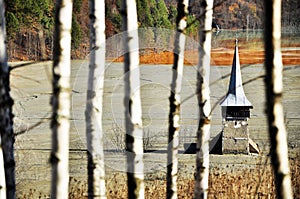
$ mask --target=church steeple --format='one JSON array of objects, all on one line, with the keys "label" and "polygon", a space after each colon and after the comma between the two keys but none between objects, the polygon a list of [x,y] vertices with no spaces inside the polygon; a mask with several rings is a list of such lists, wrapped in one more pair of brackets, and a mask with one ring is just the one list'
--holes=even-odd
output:
[{"label": "church steeple", "polygon": [[246,120],[251,117],[250,116],[250,111],[253,107],[251,103],[246,97],[244,92],[241,74],[240,63],[238,49],[238,41],[236,38],[235,50],[232,65],[232,69],[230,79],[229,86],[227,94],[225,98],[220,104],[222,108],[222,113],[223,119],[228,120]]},{"label": "church steeple", "polygon": [[246,98],[243,87],[240,67],[240,63],[238,49],[238,40],[236,39],[235,49],[234,56],[232,64],[232,69],[231,73],[229,86],[228,91],[226,97],[220,104],[222,107],[227,106],[235,106],[252,107],[252,105],[250,101]]}]

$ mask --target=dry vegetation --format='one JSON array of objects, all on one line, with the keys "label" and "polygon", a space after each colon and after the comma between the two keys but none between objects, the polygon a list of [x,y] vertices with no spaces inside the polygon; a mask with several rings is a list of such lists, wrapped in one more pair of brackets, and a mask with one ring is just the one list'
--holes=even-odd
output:
[{"label": "dry vegetation", "polygon": [[[264,165],[254,170],[242,170],[235,173],[231,172],[226,172],[216,169],[211,170],[209,182],[210,182],[209,198],[229,198],[275,198],[275,190],[272,171],[270,166]],[[116,174],[108,180],[108,198],[126,198],[127,194],[126,179],[124,175]],[[165,183],[164,176],[158,179],[151,179],[151,176],[146,176],[146,198],[165,198]],[[178,198],[193,198],[194,179],[184,179],[184,176],[180,176],[178,184]],[[299,157],[291,161],[292,178],[295,198],[300,198],[300,162]]]},{"label": "dry vegetation", "polygon": [[[275,198],[275,190],[272,171],[269,164],[265,165],[263,164],[254,169],[249,170],[245,169],[236,171],[226,171],[215,168],[211,170],[209,181],[210,185],[209,194],[209,198],[220,198],[224,199],[241,198]],[[117,172],[109,174],[106,181],[107,185],[107,197],[112,199],[119,198],[127,198],[126,174]],[[155,177],[151,174],[147,174],[145,178],[146,188],[145,187],[146,198],[166,198],[165,191],[166,183],[164,174]],[[70,179],[70,190],[69,197],[74,199],[87,198],[87,185],[86,180],[79,180],[72,177]],[[294,192],[294,199],[300,199],[300,153],[295,158],[291,159],[291,169]],[[184,174],[180,174],[178,184],[178,198],[192,198],[193,195],[194,179],[185,179]],[[42,194],[31,188],[27,193],[19,197],[20,198],[28,199],[35,198],[49,198],[49,195]]]}]

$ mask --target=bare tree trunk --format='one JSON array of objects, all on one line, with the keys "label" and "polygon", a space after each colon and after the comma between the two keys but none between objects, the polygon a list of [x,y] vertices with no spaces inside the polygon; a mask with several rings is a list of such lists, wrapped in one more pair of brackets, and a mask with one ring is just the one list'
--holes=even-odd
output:
[{"label": "bare tree trunk", "polygon": [[1,143],[1,147],[3,151],[3,157],[5,173],[6,187],[6,198],[14,198],[16,197],[15,193],[16,189],[15,180],[15,170],[14,147],[14,143],[15,141],[13,129],[13,116],[12,112],[13,100],[10,95],[10,91],[9,70],[7,54],[5,40],[6,42],[6,32],[4,10],[4,4],[3,0],[0,0],[0,129]]},{"label": "bare tree trunk", "polygon": [[172,75],[171,91],[169,99],[170,103],[169,122],[168,148],[167,169],[167,198],[172,199],[177,198],[177,182],[178,164],[178,160],[177,153],[178,155],[179,137],[179,133],[180,109],[180,105],[181,103],[180,96],[182,81],[184,60],[185,36],[184,32],[187,24],[186,20],[186,16],[188,13],[188,0],[179,0],[177,7],[177,18],[176,22],[177,24],[177,28],[174,45],[174,62],[173,66]]},{"label": "bare tree trunk", "polygon": [[102,125],[103,103],[104,76],[105,66],[105,0],[90,0],[90,27],[91,31],[90,40],[90,60],[88,85],[86,111],[86,127],[88,162],[88,198],[106,198],[105,175],[105,170],[103,146],[103,132]]},{"label": "bare tree trunk", "polygon": [[293,198],[289,164],[288,156],[287,135],[284,123],[284,119],[283,108],[281,103],[283,86],[282,80],[283,76],[283,66],[280,46],[281,40],[281,0],[277,0],[269,1],[265,0],[265,50],[265,60],[266,76],[265,80],[266,88],[266,95],[269,132],[269,135],[271,143],[271,158],[275,176],[275,180],[277,195],[278,198]]},{"label": "bare tree trunk", "polygon": [[6,199],[6,180],[5,175],[4,160],[2,148],[1,135],[0,137],[0,176],[3,176],[0,179],[0,198],[2,199]]},{"label": "bare tree trunk", "polygon": [[126,130],[126,142],[127,164],[127,170],[128,198],[144,198],[144,176],[143,169],[144,171],[143,156],[143,138],[142,115],[140,92],[140,82],[139,59],[138,30],[136,4],[136,0],[122,0],[122,7],[124,31],[124,43],[125,53],[124,57],[125,89],[125,98],[124,98]]},{"label": "bare tree trunk", "polygon": [[[41,57],[40,55],[40,60],[46,60],[46,52],[45,39],[44,32],[41,26],[39,31],[38,29],[38,38],[40,45],[40,51]],[[37,49],[36,50],[37,52]]]},{"label": "bare tree trunk", "polygon": [[210,94],[209,87],[210,65],[211,39],[212,24],[213,4],[213,0],[202,0],[200,4],[201,8],[200,28],[199,35],[200,44],[199,51],[199,58],[197,78],[197,94],[199,110],[199,121],[197,133],[197,146],[196,167],[194,195],[195,198],[207,198],[208,192],[209,168],[209,149],[210,127],[211,113]]},{"label": "bare tree trunk", "polygon": [[52,165],[52,178],[51,197],[59,199],[64,198],[68,198],[68,193],[69,173],[68,169],[69,157],[69,150],[70,110],[70,79],[71,67],[70,61],[71,39],[72,9],[72,0],[57,0],[56,3],[55,24],[53,58],[53,95],[51,99],[51,103],[53,111],[51,124],[52,134],[52,148],[50,161]]}]

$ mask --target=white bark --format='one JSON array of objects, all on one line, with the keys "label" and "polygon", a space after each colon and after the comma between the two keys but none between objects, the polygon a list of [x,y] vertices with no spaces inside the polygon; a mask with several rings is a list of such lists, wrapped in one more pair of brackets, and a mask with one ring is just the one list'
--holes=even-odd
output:
[{"label": "white bark", "polygon": [[90,60],[88,84],[86,112],[86,134],[87,138],[88,160],[88,194],[89,198],[106,198],[105,175],[105,170],[103,146],[103,132],[102,125],[103,103],[104,70],[105,70],[105,0],[90,0],[90,27],[91,31],[90,40]]},{"label": "white bark", "polygon": [[209,87],[210,65],[211,39],[212,24],[213,4],[213,0],[202,0],[200,4],[201,4],[201,12],[200,25],[201,25],[199,33],[200,46],[199,49],[199,58],[197,80],[197,94],[199,110],[199,121],[197,133],[197,146],[196,167],[194,195],[195,198],[207,198],[208,192],[209,168],[209,149],[210,127],[211,113],[210,94]]},{"label": "white bark", "polygon": [[5,178],[6,180],[5,176],[4,161],[2,148],[1,135],[0,138],[0,176],[3,176],[1,177],[0,178],[0,198],[2,199],[6,199],[6,183]]},{"label": "white bark", "polygon": [[56,5],[54,38],[53,67],[53,95],[51,101],[53,113],[51,122],[52,136],[52,146],[51,159],[50,159],[52,166],[52,176],[51,197],[59,199],[64,198],[68,198],[68,193],[69,173],[68,168],[69,160],[69,150],[70,110],[70,77],[71,69],[70,62],[71,40],[72,9],[72,0],[57,0]]},{"label": "white bark", "polygon": [[266,77],[265,81],[266,87],[266,95],[268,119],[270,142],[271,140],[271,157],[274,170],[277,195],[278,198],[293,198],[288,156],[287,135],[284,123],[283,107],[281,103],[282,99],[282,95],[283,85],[282,81],[283,77],[283,69],[280,45],[281,41],[281,0],[266,1],[265,2],[266,13],[265,30],[265,57]]},{"label": "white bark", "polygon": [[6,195],[7,198],[15,198],[16,185],[15,182],[15,169],[14,148],[14,144],[15,138],[14,140],[13,123],[13,116],[12,112],[13,100],[10,95],[9,71],[7,54],[5,41],[6,39],[6,29],[5,24],[4,5],[4,1],[0,0],[0,129],[1,143],[1,147],[3,151],[3,155],[0,158],[3,158],[4,164],[5,173]]},{"label": "white bark", "polygon": [[125,53],[124,57],[125,87],[125,98],[124,98],[126,130],[126,142],[127,164],[127,170],[128,198],[144,198],[144,176],[143,169],[144,171],[143,156],[143,139],[142,116],[140,93],[140,80],[139,61],[138,30],[136,4],[136,0],[122,0],[122,7],[124,31],[124,43]]},{"label": "white bark", "polygon": [[188,0],[179,0],[177,8],[178,12],[177,19],[177,28],[174,45],[174,61],[173,65],[172,76],[171,91],[169,99],[170,103],[169,122],[168,148],[167,169],[167,198],[171,199],[177,199],[177,184],[178,162],[178,156],[177,158],[179,142],[180,112],[180,103],[181,105],[180,94],[181,90],[183,73],[184,57],[185,40],[186,38],[184,32],[187,24],[186,20],[186,16],[188,13]]}]

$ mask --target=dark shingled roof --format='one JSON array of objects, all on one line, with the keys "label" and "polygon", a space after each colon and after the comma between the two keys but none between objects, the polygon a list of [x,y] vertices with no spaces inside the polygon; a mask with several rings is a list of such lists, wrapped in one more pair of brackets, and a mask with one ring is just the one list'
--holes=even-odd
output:
[{"label": "dark shingled roof", "polygon": [[236,42],[234,55],[230,80],[228,92],[226,98],[219,104],[222,106],[237,106],[252,107],[252,105],[250,101],[246,98],[243,88],[242,84],[242,80],[240,67],[240,63],[238,49],[238,43],[236,39]]}]

